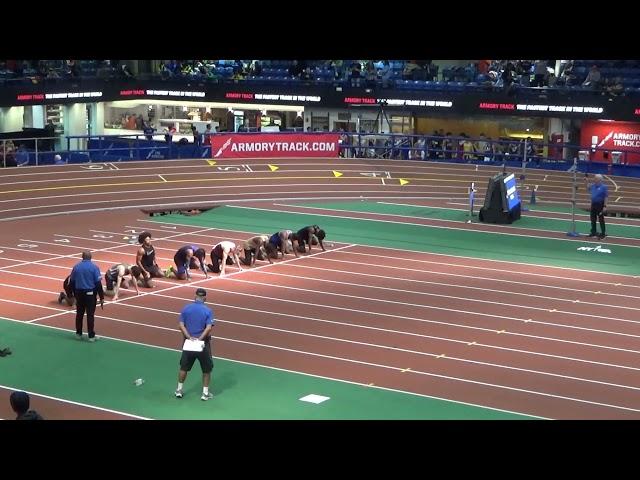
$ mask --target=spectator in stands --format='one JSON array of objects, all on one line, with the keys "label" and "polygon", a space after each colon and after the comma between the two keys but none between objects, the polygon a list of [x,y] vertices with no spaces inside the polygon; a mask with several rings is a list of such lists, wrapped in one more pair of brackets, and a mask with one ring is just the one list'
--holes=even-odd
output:
[{"label": "spectator in stands", "polygon": [[480,133],[479,139],[476,145],[476,151],[480,154],[476,157],[480,159],[485,156],[485,152],[487,151],[488,143],[486,137],[484,133]]},{"label": "spectator in stands", "polygon": [[144,130],[144,120],[142,114],[138,114],[136,118],[135,116],[136,129],[139,130]]},{"label": "spectator in stands", "polygon": [[368,61],[366,65],[365,75],[366,81],[366,86],[369,88],[373,88],[376,86],[377,78],[377,71],[372,61]]},{"label": "spectator in stands", "polygon": [[260,76],[262,73],[262,66],[259,60],[254,60],[251,70],[251,75],[256,76]]},{"label": "spectator in stands", "polygon": [[502,72],[501,77],[502,83],[506,91],[510,89],[514,81],[515,73],[515,67],[511,62],[507,62]]},{"label": "spectator in stands", "polygon": [[527,161],[530,162],[535,161],[539,166],[540,160],[541,159],[536,157],[537,151],[535,144],[531,137],[527,137],[525,144],[526,144],[526,149]]},{"label": "spectator in stands", "polygon": [[429,159],[435,160],[439,157],[439,153],[441,149],[442,141],[439,137],[439,132],[436,130],[434,130],[433,135],[430,139],[428,144],[429,148]]},{"label": "spectator in stands", "polygon": [[153,139],[153,134],[156,130],[157,129],[153,128],[152,124],[143,122],[143,131],[147,140],[152,141]]},{"label": "spectator in stands", "polygon": [[30,397],[25,391],[13,391],[10,396],[10,404],[12,409],[16,414],[16,420],[45,420],[37,411],[29,409],[30,405]]},{"label": "spectator in stands", "polygon": [[624,85],[623,85],[620,77],[616,77],[611,79],[604,79],[604,90],[603,94],[607,93],[612,96],[616,96],[620,95],[624,93]]},{"label": "spectator in stands", "polygon": [[384,60],[383,62],[383,66],[380,72],[382,83],[383,88],[389,88],[391,85],[391,80],[393,72],[390,66],[390,62],[388,60]]},{"label": "spectator in stands", "polygon": [[477,63],[477,69],[479,74],[485,75],[488,73],[490,64],[492,62],[489,60],[479,60]]},{"label": "spectator in stands", "polygon": [[591,87],[595,89],[600,86],[601,78],[601,74],[597,66],[593,65],[590,70],[584,82],[583,81],[583,86],[587,86]]},{"label": "spectator in stands", "polygon": [[46,137],[48,137],[48,139],[44,141],[44,147],[50,151],[54,151],[55,135],[55,125],[52,120],[48,120],[47,124],[44,128],[46,133]]},{"label": "spectator in stands", "polygon": [[330,68],[333,68],[334,72],[334,78],[337,80],[342,79],[344,71],[344,61],[342,60],[331,60],[330,63]]},{"label": "spectator in stands", "polygon": [[464,136],[462,143],[462,147],[464,154],[463,156],[464,160],[472,160],[474,157],[473,153],[475,152],[474,144],[473,143],[470,139],[470,138],[465,135]]},{"label": "spectator in stands", "polygon": [[558,80],[559,85],[571,86],[575,84],[576,80],[576,76],[574,70],[574,60],[570,60],[563,65],[563,69]]},{"label": "spectator in stands", "polygon": [[550,87],[555,87],[557,83],[557,79],[558,80],[554,73],[549,73],[548,75],[547,82],[547,86]]},{"label": "spectator in stands", "polygon": [[352,88],[353,87],[360,87],[361,77],[361,65],[359,61],[355,60],[351,65],[350,79]]},{"label": "spectator in stands", "polygon": [[203,144],[204,145],[211,145],[211,134],[212,136],[211,128],[211,124],[207,124],[205,128]]},{"label": "spectator in stands", "polygon": [[405,80],[412,80],[413,78],[413,71],[416,69],[420,68],[414,61],[411,61],[407,62],[403,70],[402,74],[402,78]]},{"label": "spectator in stands", "polygon": [[168,143],[172,143],[173,134],[176,132],[175,127],[171,126],[172,127],[166,127],[165,130],[165,135],[164,137],[166,142]]},{"label": "spectator in stands", "polygon": [[447,132],[445,137],[442,142],[444,158],[449,160],[452,158],[453,148],[452,134],[451,132]]},{"label": "spectator in stands", "polygon": [[15,159],[17,167],[18,166],[25,166],[29,164],[29,153],[27,150],[26,146],[24,144],[20,144],[19,148],[18,149],[15,154]]},{"label": "spectator in stands", "polygon": [[243,125],[239,125],[237,131],[238,132],[248,132],[249,130],[249,123],[248,119],[245,119]]},{"label": "spectator in stands", "polygon": [[299,60],[293,60],[292,65],[289,67],[288,72],[289,76],[297,78],[299,78],[302,72],[302,69],[298,61]]},{"label": "spectator in stands", "polygon": [[66,60],[67,73],[71,75],[73,77],[77,77],[79,74],[76,60]]},{"label": "spectator in stands", "polygon": [[537,87],[541,87],[545,86],[545,82],[547,74],[547,68],[546,61],[542,60],[537,60],[534,65],[534,81],[532,86]]},{"label": "spectator in stands", "polygon": [[202,142],[201,141],[201,136],[197,129],[195,125],[192,125],[191,128],[192,134],[194,138],[193,142],[195,146],[200,146]]},{"label": "spectator in stands", "polygon": [[300,79],[304,81],[308,81],[312,80],[312,74],[311,69],[310,67],[306,67],[302,73],[301,71],[300,78]]}]

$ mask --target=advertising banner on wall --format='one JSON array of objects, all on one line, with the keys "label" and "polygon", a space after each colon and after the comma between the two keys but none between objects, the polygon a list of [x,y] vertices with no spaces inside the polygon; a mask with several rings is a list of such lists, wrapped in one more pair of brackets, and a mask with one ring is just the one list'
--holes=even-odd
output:
[{"label": "advertising banner on wall", "polygon": [[[619,163],[640,164],[640,123],[608,121],[583,121],[581,131],[581,145],[583,149],[590,151],[590,159],[594,161]],[[597,149],[605,149],[610,150],[605,152]],[[617,153],[615,152],[628,152],[626,153]]]},{"label": "advertising banner on wall", "polygon": [[212,157],[221,159],[228,158],[297,158],[338,157],[339,134],[278,134],[274,133],[264,134],[257,133],[229,134],[222,133],[211,136]]}]

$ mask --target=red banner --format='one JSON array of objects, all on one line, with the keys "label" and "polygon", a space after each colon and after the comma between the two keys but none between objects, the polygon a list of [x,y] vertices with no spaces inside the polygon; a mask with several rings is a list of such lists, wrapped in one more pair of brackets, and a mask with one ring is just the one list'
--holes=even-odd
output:
[{"label": "red banner", "polygon": [[[590,160],[601,162],[608,162],[615,161],[614,156],[619,157],[619,161],[631,164],[640,164],[640,123],[609,121],[583,121],[581,131],[581,145],[584,150],[590,150]],[[605,152],[600,150],[592,151],[597,148],[610,150]],[[628,152],[620,155],[611,152]]]},{"label": "red banner", "polygon": [[329,133],[325,134],[299,133],[286,134],[280,133],[257,133],[231,134],[220,133],[211,136],[212,158],[280,158],[294,157],[298,158],[311,157],[338,157],[339,151],[339,134]]}]

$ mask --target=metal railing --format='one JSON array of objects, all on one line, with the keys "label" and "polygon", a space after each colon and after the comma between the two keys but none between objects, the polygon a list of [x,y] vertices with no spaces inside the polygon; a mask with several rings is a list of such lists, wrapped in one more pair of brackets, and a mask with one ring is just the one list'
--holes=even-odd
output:
[{"label": "metal railing", "polygon": [[[387,134],[340,132],[339,155],[344,158],[396,159],[460,163],[475,163],[491,165],[506,165],[522,168],[523,174],[526,168],[570,169],[576,160],[578,170],[585,172],[640,176],[640,152],[622,149],[616,150],[599,147],[585,148],[574,144],[537,142],[528,139],[516,140],[427,135]],[[192,141],[167,143],[161,134],[141,134],[117,135],[16,138],[0,140],[0,153],[3,167],[14,166],[62,164],[70,163],[115,162],[135,160],[172,159],[185,158],[211,158],[210,146],[193,143],[193,137],[187,136]],[[309,132],[317,135],[330,132]],[[299,132],[278,132],[296,134],[307,133]]]}]

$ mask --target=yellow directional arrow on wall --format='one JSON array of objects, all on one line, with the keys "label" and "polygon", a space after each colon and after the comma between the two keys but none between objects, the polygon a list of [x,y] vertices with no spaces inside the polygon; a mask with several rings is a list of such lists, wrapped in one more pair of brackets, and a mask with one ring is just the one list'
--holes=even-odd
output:
[{"label": "yellow directional arrow on wall", "polygon": [[343,173],[334,170],[333,172],[332,170],[334,177],[336,177],[337,178],[343,176]]},{"label": "yellow directional arrow on wall", "polygon": [[401,178],[399,180],[400,185],[402,186],[410,183],[409,181]]},{"label": "yellow directional arrow on wall", "polygon": [[216,164],[217,162],[212,160],[207,160],[207,163],[211,166],[217,165]]},{"label": "yellow directional arrow on wall", "polygon": [[272,172],[273,172],[279,169],[279,167],[274,165],[269,164],[268,166]]}]

